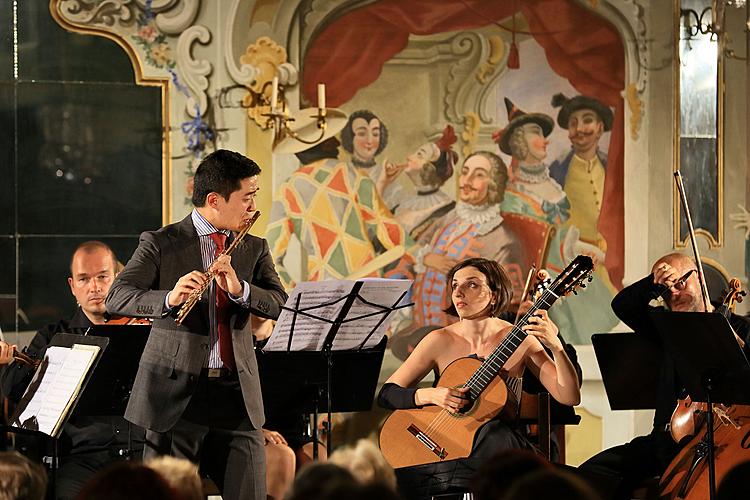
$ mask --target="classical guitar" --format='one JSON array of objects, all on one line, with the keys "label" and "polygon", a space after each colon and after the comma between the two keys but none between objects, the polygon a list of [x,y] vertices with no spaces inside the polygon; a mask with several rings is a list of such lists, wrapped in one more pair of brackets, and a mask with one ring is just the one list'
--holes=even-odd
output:
[{"label": "classical guitar", "polygon": [[473,358],[460,358],[445,368],[438,381],[437,386],[448,387],[470,387],[466,395],[471,402],[455,414],[434,405],[414,409],[394,411],[385,422],[380,435],[380,448],[390,465],[397,468],[468,457],[477,431],[482,426],[500,413],[508,400],[508,389],[498,374],[505,363],[520,345],[527,335],[522,329],[537,310],[547,310],[562,296],[575,291],[586,279],[590,280],[593,267],[591,258],[579,254],[534,302],[530,309],[519,319],[505,338],[483,362]]}]

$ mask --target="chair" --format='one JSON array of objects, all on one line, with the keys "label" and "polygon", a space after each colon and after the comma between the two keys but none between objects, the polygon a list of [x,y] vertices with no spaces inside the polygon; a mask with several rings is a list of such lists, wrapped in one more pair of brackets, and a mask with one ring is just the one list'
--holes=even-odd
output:
[{"label": "chair", "polygon": [[551,242],[556,233],[556,227],[533,217],[521,214],[508,212],[502,212],[503,222],[507,229],[516,235],[522,250],[522,257],[523,261],[519,263],[524,276],[526,276],[533,265],[538,269],[542,269],[546,263]]}]

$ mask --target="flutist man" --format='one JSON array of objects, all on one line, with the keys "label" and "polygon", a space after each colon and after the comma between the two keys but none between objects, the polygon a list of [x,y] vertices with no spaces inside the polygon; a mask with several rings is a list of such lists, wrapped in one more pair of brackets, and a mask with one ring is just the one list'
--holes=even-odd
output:
[{"label": "flutist man", "polygon": [[[286,295],[277,275],[266,241],[248,234],[231,255],[220,254],[248,223],[255,206],[260,168],[255,162],[235,152],[219,150],[205,157],[196,170],[192,200],[195,209],[182,221],[141,235],[139,246],[112,286],[105,303],[110,313],[154,318],[154,325],[141,358],[138,372],[126,412],[127,420],[147,428],[144,458],[167,454],[188,459],[201,465],[202,470],[218,485],[224,499],[266,499],[264,441],[261,430],[264,416],[249,313],[265,318],[277,318]],[[206,293],[179,325],[175,320],[180,309],[194,290],[201,288],[206,280],[205,271],[212,271],[216,276]]]}]

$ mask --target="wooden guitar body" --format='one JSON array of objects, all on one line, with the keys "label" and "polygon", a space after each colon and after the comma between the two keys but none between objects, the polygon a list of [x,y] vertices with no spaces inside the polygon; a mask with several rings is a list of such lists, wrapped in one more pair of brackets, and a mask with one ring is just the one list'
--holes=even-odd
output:
[{"label": "wooden guitar body", "polygon": [[[495,376],[476,400],[458,413],[452,413],[433,405],[426,406],[422,408],[394,411],[385,422],[380,435],[380,447],[386,459],[392,467],[397,468],[464,458],[468,457],[471,452],[474,439],[479,428],[501,412],[505,406],[508,399],[508,392],[504,382],[500,377]],[[437,387],[463,387],[483,363],[475,358],[460,358],[449,365],[440,376]]]}]

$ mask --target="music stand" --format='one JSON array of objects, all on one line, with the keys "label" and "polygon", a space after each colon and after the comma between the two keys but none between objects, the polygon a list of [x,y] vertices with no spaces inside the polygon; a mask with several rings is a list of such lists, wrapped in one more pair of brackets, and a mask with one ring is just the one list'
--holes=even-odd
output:
[{"label": "music stand", "polygon": [[[401,304],[408,290],[402,292],[391,305],[376,304],[362,296],[361,291],[366,281],[359,280],[353,283],[351,290],[336,299],[317,304],[301,306],[303,293],[297,293],[293,300],[291,296],[288,305],[294,301],[294,306],[285,305],[281,308],[292,313],[286,351],[280,351],[287,355],[297,351],[291,351],[297,323],[305,320],[309,329],[311,321],[315,326],[314,336],[318,332],[325,335],[322,347],[319,351],[298,351],[312,354],[310,360],[300,358],[319,379],[321,365],[325,370],[325,406],[328,417],[329,433],[327,444],[329,456],[332,450],[332,441],[330,431],[331,415],[334,406],[333,399],[334,361],[339,360],[347,370],[336,371],[341,389],[336,411],[358,411],[371,409],[386,342],[385,336],[373,349],[363,349],[370,339],[384,324],[389,315],[396,310],[412,306],[413,304]],[[344,325],[363,323],[373,317],[376,321],[354,350],[334,350],[334,344],[338,333]],[[310,384],[304,384],[305,387],[313,386],[313,397],[297,394],[309,403],[306,407],[313,407],[313,433],[317,432],[317,417],[320,407],[320,381]],[[329,308],[334,307],[344,302],[333,320],[321,315]],[[354,304],[369,306],[373,311],[357,315],[352,314]],[[287,373],[295,359],[284,362],[283,359],[277,363],[284,363],[278,368]],[[263,390],[264,394],[274,393],[274,397],[283,394],[286,389],[280,391],[273,389]],[[352,378],[353,372],[367,382],[367,391],[362,391],[362,380]],[[362,397],[362,392],[367,396],[357,405],[347,399]],[[317,439],[313,451],[313,457],[317,460]]]},{"label": "music stand", "polygon": [[[714,500],[716,491],[713,428],[713,403],[718,402],[728,405],[735,404],[750,405],[750,384],[746,383],[750,375],[750,364],[737,341],[733,330],[725,317],[718,313],[686,312],[652,312],[650,315],[667,351],[673,359],[677,373],[687,390],[693,401],[707,403],[707,432],[709,480],[709,498]],[[685,479],[684,486],[690,480],[689,474]]]},{"label": "music stand", "polygon": [[101,357],[98,364],[93,371],[93,377],[79,401],[74,414],[78,416],[124,416],[125,411],[134,380],[138,369],[139,362],[151,329],[151,325],[97,325],[90,328],[88,337],[104,337],[108,339],[108,347]]},{"label": "music stand", "polygon": [[[631,410],[656,409],[656,390],[659,380],[659,371],[662,359],[660,348],[651,340],[635,333],[609,333],[593,334],[591,338],[594,350],[611,410]],[[654,388],[653,391],[632,390],[634,387],[647,388]]]},{"label": "music stand", "polygon": [[[318,424],[318,415],[327,410],[330,419],[330,412],[370,411],[372,407],[387,340],[385,336],[376,347],[370,349],[333,351],[328,356],[320,351],[299,351],[259,352],[257,356],[265,411],[267,415],[306,414],[313,414],[313,456],[317,459],[317,440],[315,436]],[[327,450],[330,456],[332,445],[332,437],[329,431],[327,443]],[[270,375],[284,373],[283,377]]]},{"label": "music stand", "polygon": [[[76,344],[97,345],[99,349],[92,362],[81,384],[80,389],[71,401],[69,410],[63,417],[62,421],[54,435],[49,435],[37,429],[6,425],[2,426],[3,431],[34,436],[42,440],[50,440],[52,452],[50,464],[51,475],[50,484],[50,491],[55,492],[56,482],[56,473],[58,457],[58,439],[85,391],[99,362],[109,343],[107,338],[64,333],[57,333],[52,338],[47,347],[57,346],[71,348]],[[20,415],[22,401],[16,411]]]}]

